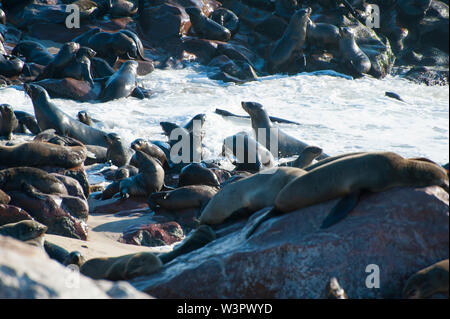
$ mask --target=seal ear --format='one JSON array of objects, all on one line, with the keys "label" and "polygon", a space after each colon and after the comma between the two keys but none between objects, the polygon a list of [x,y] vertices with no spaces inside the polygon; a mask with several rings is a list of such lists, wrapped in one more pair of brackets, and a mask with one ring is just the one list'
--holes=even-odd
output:
[{"label": "seal ear", "polygon": [[362,190],[358,190],[349,194],[345,196],[340,200],[338,202],[327,217],[325,219],[322,224],[320,228],[325,229],[330,227],[338,222],[347,216],[356,206],[359,201],[360,197],[363,192]]}]

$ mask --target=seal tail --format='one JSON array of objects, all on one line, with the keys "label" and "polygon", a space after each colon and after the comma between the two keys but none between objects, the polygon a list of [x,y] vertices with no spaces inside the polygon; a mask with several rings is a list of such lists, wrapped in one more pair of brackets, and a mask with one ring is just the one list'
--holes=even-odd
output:
[{"label": "seal tail", "polygon": [[335,206],[330,213],[324,220],[320,228],[324,229],[328,228],[337,223],[346,217],[356,206],[359,201],[361,195],[363,191],[359,190],[347,195],[340,200]]},{"label": "seal tail", "polygon": [[247,239],[251,237],[252,235],[260,225],[271,218],[282,214],[282,212],[278,210],[275,207],[261,217],[250,229],[247,233],[245,237]]}]

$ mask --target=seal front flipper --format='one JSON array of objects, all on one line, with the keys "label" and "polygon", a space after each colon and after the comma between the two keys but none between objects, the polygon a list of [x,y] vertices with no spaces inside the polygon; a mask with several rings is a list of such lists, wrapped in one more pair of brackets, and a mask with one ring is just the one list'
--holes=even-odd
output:
[{"label": "seal front flipper", "polygon": [[272,208],[272,209],[261,217],[250,229],[247,233],[245,237],[247,239],[251,237],[251,236],[262,223],[270,219],[271,218],[282,214],[283,212],[280,211],[275,208]]},{"label": "seal front flipper", "polygon": [[352,211],[359,201],[360,197],[363,192],[362,190],[358,190],[347,195],[340,200],[338,202],[334,207],[330,213],[325,219],[322,224],[320,228],[325,229],[330,227],[338,222],[344,218]]}]

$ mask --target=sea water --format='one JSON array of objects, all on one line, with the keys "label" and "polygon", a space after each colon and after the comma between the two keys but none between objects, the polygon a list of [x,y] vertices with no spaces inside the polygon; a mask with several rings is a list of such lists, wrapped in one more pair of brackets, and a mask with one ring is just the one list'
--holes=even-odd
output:
[{"label": "sea water", "polygon": [[[250,119],[227,118],[213,113],[217,107],[238,114],[247,115],[241,106],[241,101],[254,101],[263,104],[270,115],[298,122],[301,124],[275,124],[283,131],[310,145],[320,146],[328,155],[359,151],[393,151],[405,157],[426,157],[442,165],[449,161],[449,86],[428,86],[414,83],[402,78],[389,76],[381,80],[368,77],[354,80],[329,70],[315,73],[302,73],[294,76],[278,75],[262,77],[255,81],[240,85],[208,79],[205,67],[193,64],[185,68],[172,70],[157,70],[139,79],[139,84],[153,91],[150,99],[140,100],[130,97],[103,103],[79,102],[61,99],[53,99],[54,103],[73,118],[81,110],[86,110],[92,117],[101,121],[99,127],[108,132],[117,132],[127,143],[139,138],[158,140],[167,140],[158,122],[167,121],[184,124],[198,113],[206,113],[204,144],[207,158],[219,158],[224,138],[241,131],[251,132]],[[21,87],[0,88],[0,103],[8,103],[16,110],[22,110],[34,114],[32,103]],[[404,102],[384,96],[386,91],[395,92],[403,98]]]}]

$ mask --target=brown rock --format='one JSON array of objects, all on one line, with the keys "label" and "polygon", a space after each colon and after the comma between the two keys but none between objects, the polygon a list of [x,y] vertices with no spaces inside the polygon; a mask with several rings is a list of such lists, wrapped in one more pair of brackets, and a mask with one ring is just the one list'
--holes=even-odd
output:
[{"label": "brown rock", "polygon": [[[226,235],[198,250],[173,260],[158,274],[133,280],[134,286],[159,298],[319,298],[330,277],[337,277],[350,298],[401,298],[402,287],[409,276],[418,270],[448,257],[449,237],[449,207],[448,194],[438,187],[422,188],[397,188],[384,192],[364,196],[351,214],[339,223],[324,231],[319,228],[323,220],[338,200],[330,201],[271,219],[262,224],[250,239],[245,239],[245,235],[258,218],[270,209],[265,209],[253,215],[246,224],[244,228]],[[373,271],[366,272],[366,266],[376,264],[380,271],[380,288],[367,288],[366,281]]]},{"label": "brown rock", "polygon": [[99,83],[95,83],[93,88],[88,82],[84,81],[77,80],[72,78],[65,78],[63,79],[47,79],[36,82],[35,83],[41,86],[46,89],[51,98],[58,98],[69,99],[83,102],[95,100],[98,98],[101,92],[101,86]]},{"label": "brown rock", "polygon": [[134,226],[124,231],[122,236],[119,241],[123,243],[137,245],[153,247],[161,246],[166,245],[170,245],[174,243],[182,240],[184,236],[183,231],[181,227],[178,223],[174,222],[167,222],[165,223],[159,223],[142,225],[138,226]]},{"label": "brown rock", "polygon": [[0,204],[0,226],[11,223],[15,223],[24,220],[33,220],[33,219],[27,212],[20,208],[15,206],[3,204]]}]

